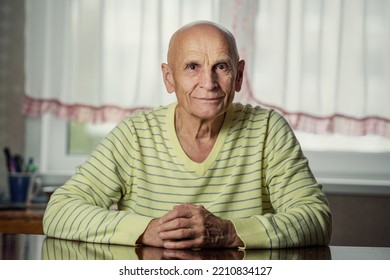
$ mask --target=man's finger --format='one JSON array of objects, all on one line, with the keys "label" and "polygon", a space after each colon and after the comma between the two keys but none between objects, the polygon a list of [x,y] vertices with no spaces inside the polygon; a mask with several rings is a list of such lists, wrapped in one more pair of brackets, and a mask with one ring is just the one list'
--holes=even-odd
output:
[{"label": "man's finger", "polygon": [[200,236],[199,235],[196,230],[195,230],[191,228],[180,228],[176,229],[168,231],[160,231],[158,235],[161,240],[184,240],[195,239]]},{"label": "man's finger", "polygon": [[192,226],[191,220],[188,218],[175,218],[177,219],[170,220],[166,222],[162,223],[159,224],[158,229],[157,229],[159,233],[176,230],[181,229],[191,228]]},{"label": "man's finger", "polygon": [[185,204],[184,205],[180,205],[174,206],[173,210],[170,211],[160,218],[160,224],[162,224],[173,220],[179,218],[191,218],[192,216],[191,206],[190,208],[189,205]]}]

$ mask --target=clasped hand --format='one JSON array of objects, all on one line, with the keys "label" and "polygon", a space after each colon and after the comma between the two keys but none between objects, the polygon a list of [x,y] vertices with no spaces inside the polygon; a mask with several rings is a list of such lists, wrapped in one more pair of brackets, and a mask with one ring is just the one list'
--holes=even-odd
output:
[{"label": "clasped hand", "polygon": [[200,205],[187,204],[183,204],[174,207],[172,211],[159,218],[152,220],[143,234],[139,239],[138,242],[144,245],[158,247],[162,247],[170,249],[205,248],[213,247],[228,248],[243,246],[242,242],[238,236],[231,221],[222,219],[216,216]]}]

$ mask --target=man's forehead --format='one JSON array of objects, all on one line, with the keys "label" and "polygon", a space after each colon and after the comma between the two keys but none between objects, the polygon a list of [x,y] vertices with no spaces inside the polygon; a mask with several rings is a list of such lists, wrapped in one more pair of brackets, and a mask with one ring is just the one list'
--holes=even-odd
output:
[{"label": "man's forehead", "polygon": [[206,36],[200,37],[189,37],[177,42],[176,50],[179,54],[183,54],[186,56],[202,56],[206,55],[213,56],[231,56],[229,43],[225,40],[210,36]]},{"label": "man's forehead", "polygon": [[181,63],[182,62],[191,62],[189,61],[197,62],[201,62],[205,60],[212,61],[232,61],[231,56],[227,48],[215,48],[213,49],[202,50],[200,49],[187,49],[187,50],[180,53],[178,57]]}]

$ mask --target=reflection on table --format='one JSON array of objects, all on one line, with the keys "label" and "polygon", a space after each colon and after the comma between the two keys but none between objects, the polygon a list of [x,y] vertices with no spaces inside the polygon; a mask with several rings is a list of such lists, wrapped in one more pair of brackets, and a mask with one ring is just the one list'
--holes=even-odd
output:
[{"label": "reflection on table", "polygon": [[69,259],[74,260],[168,260],[228,260],[259,259],[263,260],[276,259],[331,259],[329,247],[316,247],[291,249],[273,250],[251,250],[243,251],[235,249],[210,249],[188,250],[170,250],[159,248],[139,246],[137,247],[79,242],[47,238],[43,241],[42,250],[42,259],[59,260]]},{"label": "reflection on table", "polygon": [[360,247],[344,247],[340,246],[320,247],[310,247],[289,249],[269,250],[247,250],[243,251],[234,249],[211,249],[189,250],[169,250],[158,248],[140,246],[138,247],[81,242],[48,238],[43,235],[15,234],[0,233],[0,259],[15,260],[87,260],[243,260],[319,260],[342,259],[354,260],[358,259],[373,260],[390,260],[390,248]]},{"label": "reflection on table", "polygon": [[37,260],[41,259],[42,246],[45,235],[24,234],[20,234],[0,233],[0,260]]},{"label": "reflection on table", "polygon": [[210,249],[188,250],[170,250],[159,248],[141,246],[137,247],[118,245],[113,245],[73,241],[48,238],[43,235],[9,234],[0,234],[0,259],[21,259],[25,260],[30,259],[57,260],[166,260],[240,260],[244,259],[275,260],[280,259],[284,260],[289,259],[331,259],[331,256],[329,247],[312,247],[291,249],[269,250],[248,250],[244,251],[235,249]]}]

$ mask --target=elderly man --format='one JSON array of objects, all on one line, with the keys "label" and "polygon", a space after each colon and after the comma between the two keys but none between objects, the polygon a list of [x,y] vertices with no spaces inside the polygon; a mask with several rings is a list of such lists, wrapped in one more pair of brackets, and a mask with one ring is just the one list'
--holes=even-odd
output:
[{"label": "elderly man", "polygon": [[[149,111],[141,111],[123,120],[101,143],[84,164],[77,168],[76,174],[52,195],[44,217],[44,230],[47,235],[59,238],[103,243],[135,245],[139,244],[172,249],[209,247],[242,248],[280,248],[328,244],[331,236],[331,216],[325,195],[311,173],[307,160],[302,153],[300,146],[286,121],[274,111],[233,102],[234,96],[241,88],[245,63],[239,57],[234,37],[223,27],[210,22],[196,22],[180,28],[170,40],[167,64],[162,64],[163,79],[168,92],[176,94],[178,102]],[[113,204],[118,204],[118,211],[109,210]]]}]

